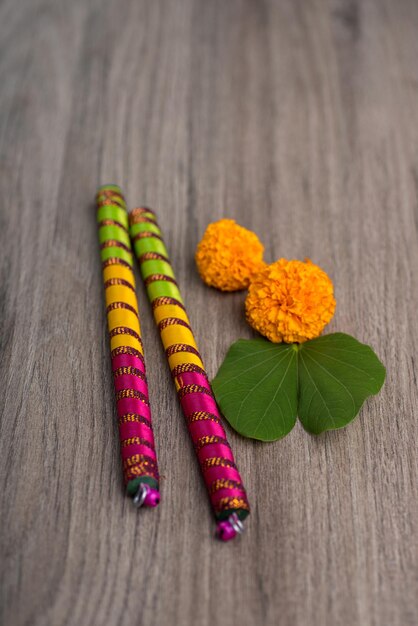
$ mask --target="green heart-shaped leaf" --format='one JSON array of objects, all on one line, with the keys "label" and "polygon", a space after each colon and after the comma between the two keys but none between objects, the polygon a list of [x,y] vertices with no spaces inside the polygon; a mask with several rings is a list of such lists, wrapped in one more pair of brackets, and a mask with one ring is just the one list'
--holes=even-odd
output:
[{"label": "green heart-shaped leaf", "polygon": [[266,441],[272,441],[287,435],[295,424],[297,415],[297,353],[291,344],[275,344],[263,339],[245,340],[241,339],[233,343],[212,384],[217,401],[223,414],[234,429],[244,436]]},{"label": "green heart-shaped leaf", "polygon": [[242,435],[264,441],[272,441],[283,437],[293,428],[298,414],[305,429],[315,434],[345,426],[357,415],[365,399],[369,396],[378,393],[385,379],[385,368],[370,347],[343,333],[335,333],[300,344],[273,344],[263,339],[239,340],[232,345],[212,384],[216,398],[222,412],[232,427]]},{"label": "green heart-shaped leaf", "polygon": [[378,393],[385,379],[385,368],[372,349],[349,335],[342,333],[335,333],[312,340],[300,345],[298,353],[299,392],[298,415],[305,429],[314,434],[319,434],[327,430],[337,429],[345,426],[355,418],[367,397]]}]

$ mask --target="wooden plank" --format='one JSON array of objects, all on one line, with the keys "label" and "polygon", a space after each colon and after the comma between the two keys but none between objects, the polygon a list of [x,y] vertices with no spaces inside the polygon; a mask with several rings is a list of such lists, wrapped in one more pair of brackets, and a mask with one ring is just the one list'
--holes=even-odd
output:
[{"label": "wooden plank", "polygon": [[[0,532],[1,594],[0,623],[18,625],[163,624],[200,625],[411,625],[417,623],[417,395],[415,356],[417,352],[418,182],[418,4],[412,0],[308,0],[152,1],[139,0],[77,1],[6,0],[0,7],[0,169],[2,262],[0,268],[1,413],[0,461],[2,522]],[[205,287],[197,277],[192,252],[208,222],[226,215],[255,230],[266,244],[266,259],[310,257],[330,273],[336,285],[337,311],[329,330],[341,330],[373,345],[389,370],[384,392],[367,403],[358,420],[344,430],[314,438],[298,427],[282,442],[260,445],[228,432],[254,508],[244,537],[226,546],[213,540],[214,523],[142,285],[138,284],[164,500],[158,510],[137,512],[123,495],[94,209],[94,192],[101,182],[122,184],[130,204],[152,205],[158,213],[203,357],[212,377],[232,340],[252,335],[243,318],[243,294],[224,295]]]}]

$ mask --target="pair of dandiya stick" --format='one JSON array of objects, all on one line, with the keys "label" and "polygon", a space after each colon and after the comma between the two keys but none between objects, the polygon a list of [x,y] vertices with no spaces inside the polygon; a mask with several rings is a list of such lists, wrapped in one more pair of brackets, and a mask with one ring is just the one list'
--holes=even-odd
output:
[{"label": "pair of dandiya stick", "polygon": [[101,186],[97,193],[97,217],[111,351],[111,359],[117,409],[124,478],[128,494],[136,507],[156,507],[160,500],[158,467],[152,425],[143,346],[133,270],[133,246],[165,351],[178,396],[194,446],[217,523],[217,536],[226,542],[243,531],[243,521],[249,513],[248,499],[222,424],[221,418],[190,324],[184,304],[154,212],[148,208],[135,208],[128,214],[125,199],[118,185]]}]

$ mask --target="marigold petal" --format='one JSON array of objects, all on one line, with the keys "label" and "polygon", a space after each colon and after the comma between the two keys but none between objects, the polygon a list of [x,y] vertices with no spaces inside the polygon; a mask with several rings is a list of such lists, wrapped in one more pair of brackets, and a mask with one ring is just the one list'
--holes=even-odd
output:
[{"label": "marigold petal", "polygon": [[300,343],[318,336],[333,317],[336,304],[333,292],[333,285],[331,280],[323,270],[308,259],[304,262],[293,260],[280,259],[273,264],[264,266],[252,278],[246,300],[246,317],[252,327],[273,342]]},{"label": "marigold petal", "polygon": [[198,271],[204,282],[209,285],[224,291],[233,291],[247,288],[250,283],[252,276],[264,266],[263,259],[264,247],[259,240],[256,234],[239,225],[233,219],[222,219],[222,220],[209,224],[196,250],[195,258]]}]

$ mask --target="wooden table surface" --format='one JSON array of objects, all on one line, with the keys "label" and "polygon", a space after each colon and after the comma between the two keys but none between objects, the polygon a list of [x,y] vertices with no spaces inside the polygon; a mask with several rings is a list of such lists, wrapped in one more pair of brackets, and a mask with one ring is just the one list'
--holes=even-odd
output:
[{"label": "wooden table surface", "polygon": [[[19,625],[274,626],[410,626],[418,623],[417,395],[418,141],[418,2],[414,0],[176,0],[3,0],[0,11],[1,341],[1,625]],[[243,317],[244,294],[223,295],[202,285],[192,260],[195,247],[208,222],[227,216],[256,231],[266,246],[266,259],[310,257],[333,277],[338,305],[329,331],[344,331],[373,346],[389,370],[383,393],[367,402],[358,419],[346,429],[314,438],[298,426],[283,441],[261,445],[227,430],[253,506],[245,535],[225,546],[213,539],[214,521],[142,285],[139,292],[164,500],[157,510],[136,511],[123,492],[94,204],[95,189],[106,181],[122,185],[130,205],[147,204],[157,210],[205,363],[212,378],[234,339],[253,336]]]}]

